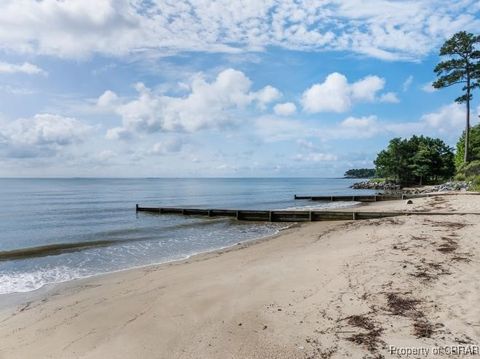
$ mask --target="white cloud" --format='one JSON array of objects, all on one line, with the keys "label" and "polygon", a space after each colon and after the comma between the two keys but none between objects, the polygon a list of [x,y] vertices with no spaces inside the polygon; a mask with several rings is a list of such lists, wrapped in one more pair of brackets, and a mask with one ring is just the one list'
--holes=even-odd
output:
[{"label": "white cloud", "polygon": [[12,74],[21,73],[31,75],[45,75],[48,73],[47,72],[37,66],[32,64],[28,62],[24,62],[23,64],[15,64],[3,62],[0,62],[0,74]]},{"label": "white cloud", "polygon": [[294,158],[295,160],[300,161],[315,162],[334,161],[338,160],[338,156],[337,156],[333,154],[316,152],[311,152],[313,153],[301,154],[297,154]]},{"label": "white cloud", "polygon": [[388,92],[386,93],[381,95],[379,99],[380,102],[391,103],[399,103],[400,101],[396,93],[392,92]]},{"label": "white cloud", "polygon": [[351,93],[352,95],[352,99],[357,101],[374,102],[377,92],[383,88],[385,84],[385,80],[377,76],[372,76],[370,75],[350,85]]},{"label": "white cloud", "polygon": [[369,138],[379,133],[381,130],[376,116],[372,116],[356,117],[350,116],[341,122],[339,128],[332,131],[332,136],[338,138]]},{"label": "white cloud", "polygon": [[274,106],[274,113],[277,115],[284,116],[288,116],[293,115],[296,111],[296,106],[294,103],[290,102],[285,102],[287,103],[281,103]]},{"label": "white cloud", "polygon": [[427,126],[431,128],[435,129],[440,133],[444,134],[453,131],[457,132],[461,132],[464,128],[466,119],[465,110],[464,106],[456,103],[452,103],[452,104],[441,107],[438,111],[426,114],[421,117],[421,121]]},{"label": "white cloud", "polygon": [[53,156],[64,147],[74,144],[82,142],[92,128],[75,119],[52,114],[37,114],[33,118],[23,119],[19,119],[3,125],[0,131],[0,150],[8,157],[32,157]]},{"label": "white cloud", "polygon": [[397,99],[395,95],[391,93],[384,94],[383,97],[378,98],[377,93],[382,90],[385,84],[385,80],[377,76],[368,76],[360,80],[350,84],[344,75],[336,72],[328,75],[323,83],[315,84],[304,92],[301,100],[304,111],[311,113],[326,112],[335,112],[339,113],[348,111],[355,102],[368,102]]},{"label": "white cloud", "polygon": [[127,140],[132,139],[132,133],[128,130],[124,128],[120,127],[113,127],[115,128],[108,129],[106,133],[105,138],[109,140]]},{"label": "white cloud", "polygon": [[297,120],[283,119],[267,116],[259,117],[255,122],[255,131],[256,135],[266,142],[271,142],[284,141],[301,138],[309,135],[309,129],[304,122],[298,121]]},{"label": "white cloud", "polygon": [[[218,74],[214,81],[208,82],[202,74],[197,74],[190,85],[190,92],[184,97],[173,97],[155,93],[144,85],[140,83],[135,87],[138,92],[138,98],[128,101],[121,100],[111,91],[107,91],[98,99],[97,104],[109,108],[122,118],[122,127],[110,129],[107,134],[107,139],[126,137],[133,132],[142,132],[147,133],[163,131],[180,131],[193,132],[208,128],[222,128],[236,123],[237,119],[234,115],[235,111],[244,109],[248,106],[255,103],[259,106],[263,106],[279,97],[280,92],[270,85],[256,92],[251,90],[251,81],[244,73],[233,69],[226,69]],[[110,106],[114,100],[115,106]]]},{"label": "white cloud", "polygon": [[150,154],[158,155],[162,155],[179,152],[182,148],[184,144],[182,140],[175,138],[172,138],[168,139],[163,140],[165,141],[155,143],[152,148],[150,152]]},{"label": "white cloud", "polygon": [[266,105],[277,100],[282,96],[281,92],[277,89],[269,85],[268,85],[256,93],[256,98],[258,102],[260,108],[265,109]]},{"label": "white cloud", "polygon": [[402,88],[403,92],[404,92],[408,91],[410,87],[413,82],[414,77],[411,75],[407,77],[402,86]]},{"label": "white cloud", "polygon": [[323,83],[314,85],[304,92],[301,100],[304,110],[311,113],[332,111],[330,112],[346,112],[351,106],[351,99],[350,88],[347,79],[344,75],[337,73],[329,74]]},{"label": "white cloud", "polygon": [[430,93],[436,92],[438,90],[434,88],[431,82],[429,82],[422,86],[422,90],[425,92]]},{"label": "white cloud", "polygon": [[116,105],[118,101],[118,96],[113,91],[109,90],[107,90],[98,98],[97,102],[97,106],[98,106],[102,108],[109,108]]},{"label": "white cloud", "polygon": [[475,11],[476,0],[446,2],[442,0],[420,1],[371,0],[367,3],[361,0],[330,0],[297,2],[264,0],[224,1],[211,2],[198,0],[169,2],[157,0],[148,1],[132,0],[71,0],[67,1],[47,0],[3,0],[0,13],[0,43],[2,48],[16,52],[44,54],[67,57],[84,57],[96,53],[111,55],[123,55],[149,51],[161,56],[183,51],[202,51],[232,53],[244,51],[260,51],[270,46],[309,51],[344,50],[388,60],[421,58],[435,49],[446,37],[459,30],[476,31],[480,23]]}]

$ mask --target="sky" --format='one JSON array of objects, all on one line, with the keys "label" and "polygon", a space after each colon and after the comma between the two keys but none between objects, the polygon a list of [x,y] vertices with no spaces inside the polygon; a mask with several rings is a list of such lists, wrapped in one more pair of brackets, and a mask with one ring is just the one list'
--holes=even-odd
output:
[{"label": "sky", "polygon": [[[423,134],[440,138],[453,147],[465,126],[465,108],[453,102],[461,90],[459,86],[435,91],[431,86],[440,46],[451,35],[460,30],[475,32],[480,28],[480,3],[476,0],[227,0],[1,0],[0,5],[0,177],[338,177],[350,168],[372,167],[376,154],[386,146],[391,138]],[[472,107],[473,124],[478,123],[480,91],[475,92]]]}]

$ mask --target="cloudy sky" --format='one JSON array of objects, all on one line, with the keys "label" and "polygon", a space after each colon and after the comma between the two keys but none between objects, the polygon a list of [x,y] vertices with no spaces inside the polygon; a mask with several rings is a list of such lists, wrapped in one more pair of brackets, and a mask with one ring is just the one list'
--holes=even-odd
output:
[{"label": "cloudy sky", "polygon": [[[340,176],[348,168],[371,167],[376,154],[392,137],[419,134],[438,136],[453,146],[464,125],[464,109],[453,103],[459,88],[434,91],[430,85],[434,77],[432,69],[438,61],[438,49],[446,38],[459,30],[476,31],[480,28],[480,1],[473,0],[189,0],[1,0],[0,5],[0,176],[176,176],[181,177],[242,176]],[[476,91],[473,114],[478,121],[480,91]]]}]

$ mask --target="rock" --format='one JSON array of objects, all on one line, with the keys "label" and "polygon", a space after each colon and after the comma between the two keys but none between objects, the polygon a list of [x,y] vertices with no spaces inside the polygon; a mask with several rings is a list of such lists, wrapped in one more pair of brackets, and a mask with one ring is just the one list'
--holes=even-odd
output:
[{"label": "rock", "polygon": [[408,200],[407,199],[406,204],[409,205],[413,204],[413,201],[412,200]]},{"label": "rock", "polygon": [[399,190],[401,186],[392,183],[382,182],[366,181],[362,181],[364,182],[359,182],[355,183],[351,186],[350,187],[354,189],[365,189],[384,190]]}]

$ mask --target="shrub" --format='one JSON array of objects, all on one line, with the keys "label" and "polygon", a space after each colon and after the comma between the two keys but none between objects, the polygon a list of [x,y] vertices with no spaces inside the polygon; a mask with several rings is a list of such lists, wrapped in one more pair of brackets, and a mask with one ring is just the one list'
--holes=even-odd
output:
[{"label": "shrub", "polygon": [[469,190],[471,191],[475,191],[480,192],[480,175],[476,175],[478,176],[472,176],[468,178],[468,180],[470,183]]},{"label": "shrub", "polygon": [[480,160],[476,160],[474,161],[467,163],[469,164],[464,164],[460,165],[457,171],[457,176],[462,175],[466,178],[480,175]]}]

